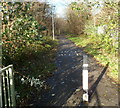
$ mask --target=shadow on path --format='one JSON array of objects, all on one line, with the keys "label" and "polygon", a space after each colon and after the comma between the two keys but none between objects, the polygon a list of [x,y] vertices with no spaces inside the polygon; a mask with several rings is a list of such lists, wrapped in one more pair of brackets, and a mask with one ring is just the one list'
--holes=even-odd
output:
[{"label": "shadow on path", "polygon": [[[108,67],[109,63],[106,64],[106,65],[99,76],[98,77],[97,79],[89,89],[88,92],[89,97],[89,101],[90,103],[94,95],[96,99],[96,102],[94,106],[97,106],[97,108],[101,108],[101,102],[99,98],[99,93],[98,95],[97,87],[100,82]],[[82,101],[81,100],[80,106],[85,106],[83,107],[87,106],[86,107],[90,104]],[[93,108],[93,107],[92,106],[92,108]]]},{"label": "shadow on path", "polygon": [[66,103],[66,102],[68,99],[78,87],[82,86],[82,61],[83,57],[82,56],[84,52],[78,47],[69,40],[63,37],[60,37],[59,40],[60,43],[59,48],[57,53],[56,62],[57,70],[54,72],[53,73],[54,75],[46,80],[46,81],[50,86],[50,90],[47,91],[43,93],[40,94],[42,94],[41,99],[36,101],[35,104],[35,105],[40,106],[61,106]]},{"label": "shadow on path", "polygon": [[[47,91],[40,94],[41,96],[41,98],[35,102],[34,101],[34,106],[72,106],[79,107],[83,106],[83,108],[88,105],[94,106],[93,105],[98,108],[101,107],[101,103],[103,105],[117,105],[117,95],[113,95],[115,94],[116,87],[113,89],[114,86],[111,85],[111,83],[109,83],[109,79],[103,77],[108,67],[109,63],[104,67],[104,69],[98,65],[92,57],[89,57],[88,61],[90,60],[89,84],[89,88],[90,87],[88,92],[89,94],[89,103],[85,105],[86,104],[82,104],[82,96],[83,92],[82,87],[82,73],[83,57],[81,57],[85,54],[82,49],[78,47],[69,40],[63,37],[61,37],[59,38],[60,46],[59,44],[56,60],[57,71],[53,72],[54,75],[53,76],[48,78],[46,81],[50,87],[51,88]],[[104,97],[104,93],[107,93],[106,97],[105,95]],[[111,94],[111,93],[113,93],[112,97]],[[108,99],[113,98],[110,100]],[[101,71],[102,69],[102,73]],[[98,85],[99,83],[99,87]],[[112,99],[112,103],[111,101]]]},{"label": "shadow on path", "polygon": [[[96,93],[97,93],[96,89],[98,85],[106,71],[108,67],[109,63],[107,63],[103,70],[96,81],[95,82],[91,87],[88,92],[89,96],[89,102],[90,102],[94,93]],[[98,98],[98,100],[99,100],[99,99]],[[99,102],[98,101],[98,103],[99,103]],[[96,92],[95,92],[95,91],[96,91]]]}]

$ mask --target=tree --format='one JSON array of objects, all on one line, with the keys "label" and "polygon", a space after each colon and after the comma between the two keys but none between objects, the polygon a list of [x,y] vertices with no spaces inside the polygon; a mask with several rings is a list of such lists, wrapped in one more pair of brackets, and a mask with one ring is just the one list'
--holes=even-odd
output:
[{"label": "tree", "polygon": [[56,17],[55,20],[55,34],[57,35],[61,35],[66,33],[67,29],[67,21],[66,20],[62,18]]},{"label": "tree", "polygon": [[53,33],[51,32],[52,26],[52,20],[51,16],[52,12],[51,14],[52,10],[52,9],[48,3],[47,5],[44,1],[43,3],[38,2],[34,2],[31,7],[30,12],[37,21],[41,26],[39,28],[39,32],[40,30],[42,34],[45,35],[50,35]]},{"label": "tree", "polygon": [[89,18],[90,18],[91,14],[88,10],[87,12],[88,8],[86,4],[73,2],[73,4],[72,2],[69,6],[66,15],[67,13],[67,18],[69,30],[70,32],[77,35],[85,33],[84,32],[85,25]]}]

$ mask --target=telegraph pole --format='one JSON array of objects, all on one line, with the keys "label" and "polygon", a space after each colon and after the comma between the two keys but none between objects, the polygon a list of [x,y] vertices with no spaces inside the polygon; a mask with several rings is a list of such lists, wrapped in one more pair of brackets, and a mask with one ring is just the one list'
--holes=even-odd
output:
[{"label": "telegraph pole", "polygon": [[54,21],[54,14],[55,6],[52,6],[52,28],[53,40],[55,39],[55,34]]}]

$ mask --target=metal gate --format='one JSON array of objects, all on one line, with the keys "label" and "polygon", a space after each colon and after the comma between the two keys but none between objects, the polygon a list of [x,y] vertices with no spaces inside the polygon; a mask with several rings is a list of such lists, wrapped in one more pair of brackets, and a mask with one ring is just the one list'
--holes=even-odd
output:
[{"label": "metal gate", "polygon": [[0,69],[0,107],[11,107],[16,106],[15,94],[14,83],[14,76],[13,69],[13,65],[10,65],[4,68]]}]

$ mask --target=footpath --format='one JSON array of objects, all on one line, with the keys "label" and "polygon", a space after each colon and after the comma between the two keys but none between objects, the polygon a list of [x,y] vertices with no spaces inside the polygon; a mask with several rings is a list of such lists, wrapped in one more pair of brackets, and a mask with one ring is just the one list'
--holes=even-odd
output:
[{"label": "footpath", "polygon": [[[83,58],[83,54],[85,54],[82,48],[77,47],[74,43],[67,39],[63,36],[61,36],[60,38],[59,36],[59,41],[60,45],[59,46],[57,55],[56,60],[57,71],[53,72],[53,76],[47,79],[46,81],[48,84],[50,88],[50,89],[45,92],[42,93],[41,99],[34,102],[34,105],[45,106],[81,106],[82,96],[82,68]],[[117,107],[118,105],[118,85],[113,82],[106,76],[107,70],[107,66],[105,67],[99,65],[95,59],[89,55],[88,54],[89,74],[89,96],[90,102],[89,100],[88,106],[106,106]]]}]

